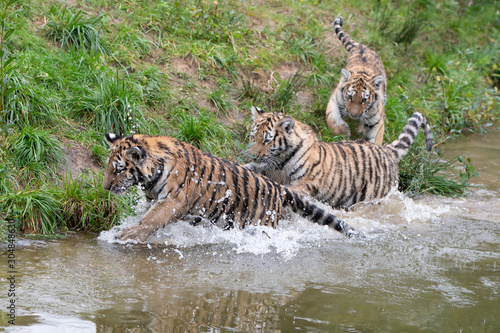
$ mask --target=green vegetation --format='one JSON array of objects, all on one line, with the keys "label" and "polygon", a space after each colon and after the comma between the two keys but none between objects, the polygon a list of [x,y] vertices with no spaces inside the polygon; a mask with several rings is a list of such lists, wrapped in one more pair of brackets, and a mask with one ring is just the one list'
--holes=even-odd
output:
[{"label": "green vegetation", "polygon": [[71,9],[58,5],[59,6],[52,5],[48,13],[49,21],[47,24],[47,35],[52,38],[55,43],[59,43],[60,47],[64,49],[85,50],[89,51],[90,53],[104,55],[108,52],[100,37],[104,16],[100,15],[96,17],[85,17],[85,13],[80,10],[73,14]]},{"label": "green vegetation", "polygon": [[42,175],[49,176],[57,174],[56,170],[63,157],[63,152],[59,141],[47,131],[42,130],[26,125],[20,131],[18,135],[12,134],[6,139],[6,146],[10,160],[14,168],[20,172],[24,179],[36,178]]},{"label": "green vegetation", "polygon": [[[95,231],[112,226],[130,208],[130,198],[114,196],[101,188],[102,173],[66,169],[69,153],[79,147],[94,164],[94,171],[102,168],[108,153],[103,138],[104,132],[164,134],[188,141],[207,151],[243,163],[250,121],[249,108],[254,104],[268,111],[285,112],[313,126],[324,141],[336,141],[344,138],[332,136],[325,126],[324,113],[331,91],[336,85],[347,55],[332,32],[331,23],[336,15],[344,15],[344,29],[355,39],[378,51],[384,62],[388,76],[388,93],[385,143],[395,139],[412,113],[418,111],[427,116],[437,143],[466,131],[477,131],[498,120],[500,113],[499,81],[500,23],[496,1],[406,0],[339,1],[333,8],[330,2],[289,0],[260,2],[219,0],[129,1],[83,0],[74,2],[1,0],[0,8],[0,219],[15,219],[25,232],[50,234],[72,228]],[[416,147],[401,163],[401,189],[413,193],[462,195],[475,173],[469,161],[461,160],[439,163],[434,156],[421,151],[420,135]],[[456,179],[448,174],[452,166],[461,165],[464,172]]]}]

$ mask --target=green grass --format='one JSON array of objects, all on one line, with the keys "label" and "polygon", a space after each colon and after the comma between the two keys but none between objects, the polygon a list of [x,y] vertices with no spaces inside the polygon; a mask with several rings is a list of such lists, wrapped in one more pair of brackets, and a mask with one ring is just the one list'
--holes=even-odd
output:
[{"label": "green grass", "polygon": [[46,33],[54,42],[59,44],[61,48],[76,50],[85,50],[93,54],[104,55],[108,53],[107,47],[101,37],[104,16],[100,15],[96,17],[87,17],[83,11],[79,10],[74,12],[70,9],[61,5],[58,6],[52,5],[48,13],[49,21],[46,27]]},{"label": "green grass", "polygon": [[64,180],[60,187],[57,187],[57,197],[61,204],[62,209],[61,216],[63,223],[67,228],[88,231],[99,231],[110,228],[118,223],[124,212],[131,213],[129,207],[134,198],[126,197],[118,198],[110,192],[102,188],[102,176],[94,174],[84,174],[74,181],[69,174]]},{"label": "green grass", "polygon": [[72,97],[73,113],[74,117],[91,125],[98,131],[105,133],[114,133],[122,135],[129,135],[135,133],[143,132],[147,130],[145,121],[140,104],[136,101],[138,98],[135,91],[135,87],[127,82],[125,78],[118,75],[118,73],[109,77],[101,76],[96,79],[96,88],[92,89],[86,89],[79,94]]},{"label": "green grass", "polygon": [[174,117],[174,122],[177,124],[173,136],[182,141],[186,141],[203,150],[219,156],[228,158],[230,153],[234,153],[235,149],[231,149],[234,145],[231,131],[229,131],[211,114],[206,111],[202,111],[194,115],[187,113],[180,113]]},{"label": "green grass", "polygon": [[25,233],[33,233],[52,234],[58,230],[62,222],[61,218],[62,208],[60,202],[57,198],[55,192],[45,187],[41,188],[15,191],[10,191],[6,194],[0,195],[0,207],[4,213],[4,220],[14,220],[19,221],[20,229]]},{"label": "green grass", "polygon": [[63,150],[60,143],[50,132],[34,128],[29,126],[24,126],[17,136],[12,136],[7,139],[6,146],[8,151],[7,153],[12,159],[12,164],[27,180],[32,177],[49,176],[56,174],[56,170],[63,159]]},{"label": "green grass", "polygon": [[217,111],[219,115],[229,116],[236,108],[233,101],[231,96],[227,93],[230,89],[229,85],[218,84],[214,89],[208,96],[213,105]]},{"label": "green grass", "polygon": [[[459,156],[452,160],[446,161],[434,158],[420,146],[413,146],[410,150],[408,154],[400,163],[400,171],[399,188],[410,195],[425,193],[433,195],[456,196],[461,196],[467,193],[470,186],[468,180],[473,177],[480,177],[472,164],[470,158],[466,161],[463,157]],[[458,176],[452,176],[451,171],[462,167],[463,169]]]},{"label": "green grass", "polygon": [[[312,126],[324,141],[338,141],[325,126],[324,113],[332,90],[336,85],[348,54],[334,36],[331,23],[336,15],[343,15],[345,31],[353,38],[376,50],[385,63],[388,85],[387,118],[384,142],[396,139],[412,112],[423,112],[431,125],[436,142],[466,131],[478,131],[500,119],[499,77],[500,29],[496,2],[430,1],[355,0],[338,2],[332,10],[331,2],[286,0],[273,2],[176,0],[172,1],[125,1],[89,0],[60,4],[34,0],[28,2],[7,1],[0,4],[0,20],[4,29],[0,31],[0,197],[5,213],[7,201],[12,207],[9,214],[17,217],[27,231],[52,233],[67,227],[95,231],[113,225],[131,204],[104,191],[99,184],[100,176],[81,176],[76,180],[66,179],[62,171],[63,149],[73,141],[88,149],[88,155],[97,165],[105,162],[108,152],[103,140],[103,133],[131,134],[136,133],[171,135],[217,155],[242,162],[247,146],[251,104],[269,111],[285,112]],[[418,140],[415,150],[400,164],[402,189],[411,193],[462,195],[467,188],[467,179],[474,175],[469,161],[436,162],[436,156],[420,152]],[[464,179],[450,177],[448,168],[463,168]],[[62,210],[72,213],[63,219],[57,217]],[[310,96],[304,105],[297,96]],[[39,182],[28,181],[36,174]]]}]

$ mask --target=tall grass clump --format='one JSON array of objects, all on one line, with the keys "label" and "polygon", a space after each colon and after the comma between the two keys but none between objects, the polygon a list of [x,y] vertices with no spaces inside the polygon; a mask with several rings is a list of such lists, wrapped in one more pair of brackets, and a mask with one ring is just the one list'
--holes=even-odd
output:
[{"label": "tall grass clump", "polygon": [[10,75],[7,79],[8,83],[5,87],[3,99],[3,108],[1,118],[5,123],[35,126],[42,124],[50,125],[55,123],[60,116],[56,107],[59,102],[58,97],[49,92],[42,86],[38,85],[26,74],[22,74],[19,67],[15,67]]},{"label": "tall grass clump", "polygon": [[174,120],[177,125],[174,131],[174,136],[181,141],[186,141],[203,150],[211,153],[215,155],[226,157],[234,151],[232,150],[233,144],[231,142],[232,136],[232,132],[223,126],[213,115],[206,111],[201,111],[195,116],[188,113],[180,113],[175,116]]},{"label": "tall grass clump", "polygon": [[17,135],[12,135],[7,141],[7,145],[9,154],[12,158],[13,165],[20,173],[27,176],[54,175],[57,168],[62,160],[64,155],[61,145],[57,139],[51,135],[49,131],[40,130],[29,126],[24,126]]},{"label": "tall grass clump", "polygon": [[11,124],[21,122],[22,124],[27,123],[35,123],[40,120],[50,117],[50,113],[48,109],[50,105],[44,97],[44,94],[20,74],[21,70],[16,62],[17,58],[8,47],[10,41],[15,29],[8,26],[9,20],[16,14],[21,12],[22,8],[14,9],[19,5],[19,1],[16,0],[4,1],[4,5],[0,12],[0,121]]},{"label": "tall grass clump", "polygon": [[102,177],[96,174],[89,175],[83,174],[74,181],[70,175],[66,176],[61,186],[58,190],[57,196],[61,203],[62,211],[61,217],[66,228],[97,232],[102,230],[106,230],[117,224],[121,216],[126,212],[130,213],[129,208],[128,201],[132,201],[135,197],[119,197],[101,187]]},{"label": "tall grass clump", "polygon": [[16,179],[14,176],[13,171],[11,166],[6,163],[1,163],[0,166],[0,196],[8,193],[13,190],[14,187],[16,187]]},{"label": "tall grass clump", "polygon": [[161,107],[167,102],[172,99],[172,95],[167,79],[164,74],[159,70],[153,67],[148,67],[135,75],[139,84],[141,85],[142,93],[145,104],[150,107]]},{"label": "tall grass clump", "polygon": [[403,6],[399,6],[390,1],[383,3],[379,0],[375,4],[372,14],[376,25],[376,29],[384,38],[401,45],[406,49],[414,42],[426,21],[427,17],[425,12],[429,11],[436,10],[430,2],[422,1],[417,2]]},{"label": "tall grass clump", "polygon": [[[399,189],[404,192],[413,195],[424,193],[435,195],[454,196],[463,196],[471,186],[468,182],[471,177],[480,177],[472,164],[470,159],[465,160],[463,157],[459,156],[449,161],[445,161],[431,157],[429,153],[424,152],[422,146],[418,145],[413,145],[409,152],[399,164],[400,169],[399,182]],[[457,167],[457,164],[463,166],[463,172],[460,172],[456,181],[450,171]]]},{"label": "tall grass clump", "polygon": [[101,36],[104,16],[100,15],[96,17],[86,17],[84,11],[78,10],[75,14],[68,8],[61,5],[58,6],[52,5],[48,13],[49,21],[46,27],[46,34],[50,37],[64,49],[85,50],[93,54],[105,55],[109,52]]},{"label": "tall grass clump", "polygon": [[120,63],[130,66],[135,64],[140,60],[151,53],[152,48],[156,45],[146,37],[139,27],[132,26],[129,24],[124,24],[119,29],[113,39],[109,41],[110,47],[113,47],[114,52],[113,55]]},{"label": "tall grass clump", "polygon": [[268,102],[268,107],[271,109],[276,109],[282,112],[286,112],[290,111],[290,108],[293,103],[295,94],[305,85],[306,81],[306,77],[303,69],[299,69],[291,76],[289,78],[282,81],[281,82],[275,92],[269,97]]},{"label": "tall grass clump", "polygon": [[232,81],[237,85],[238,89],[238,100],[244,100],[246,99],[256,103],[260,104],[263,98],[263,92],[256,79],[253,72],[253,67],[248,69],[241,69],[241,71],[231,71],[231,77]]},{"label": "tall grass clump", "polygon": [[227,43],[231,44],[235,36],[243,33],[243,19],[246,13],[238,13],[227,5],[221,6],[220,7],[218,1],[208,2],[193,0],[175,0],[160,2],[156,10],[159,14],[160,22],[168,22],[164,27],[165,31],[171,34],[197,40],[206,40],[212,43]]},{"label": "tall grass clump", "polygon": [[47,235],[55,233],[58,228],[62,226],[61,213],[61,205],[54,191],[44,187],[36,189],[31,189],[15,191],[10,191],[6,194],[0,195],[0,208],[5,214],[5,220],[14,220],[19,222],[20,228],[24,233],[41,233]]},{"label": "tall grass clump", "polygon": [[97,130],[103,132],[110,132],[122,135],[129,135],[145,130],[146,122],[140,106],[136,100],[135,88],[129,86],[125,79],[117,74],[110,77],[102,76],[97,78],[97,87],[94,89],[87,89],[76,96],[71,97],[71,102],[73,109],[72,113],[77,119],[85,121]]}]

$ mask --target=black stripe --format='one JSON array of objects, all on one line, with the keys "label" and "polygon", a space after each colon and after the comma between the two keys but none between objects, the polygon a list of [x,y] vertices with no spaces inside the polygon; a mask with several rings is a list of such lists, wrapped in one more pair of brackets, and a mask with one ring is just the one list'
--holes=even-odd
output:
[{"label": "black stripe", "polygon": [[169,196],[171,193],[173,189],[174,188],[171,188],[166,195],[163,196],[158,198],[158,200],[162,200],[168,197],[169,197]]},{"label": "black stripe", "polygon": [[314,222],[318,222],[325,214],[325,211],[323,209],[316,207],[314,214],[310,220]]},{"label": "black stripe", "polygon": [[361,160],[360,166],[363,170],[360,170],[360,175],[357,177],[361,178],[361,183],[359,188],[357,188],[356,202],[360,202],[363,201],[366,196],[367,182],[367,176],[365,175],[366,163],[366,158],[365,149],[370,147],[365,144],[359,146],[360,150]]},{"label": "black stripe", "polygon": [[241,195],[240,190],[240,180],[241,178],[239,174],[239,168],[234,165],[232,165],[231,169],[232,173],[232,177],[234,192],[234,199],[229,209],[228,210],[228,214],[233,214],[233,220],[234,218],[234,214],[235,208],[239,207]]},{"label": "black stripe", "polygon": [[241,212],[241,218],[243,222],[245,218],[247,213],[249,197],[248,189],[249,183],[249,173],[247,169],[243,167],[243,191],[244,195],[242,203]]},{"label": "black stripe", "polygon": [[278,167],[278,169],[282,169],[294,156],[302,147],[303,145],[303,141],[301,141],[290,153],[280,164]]},{"label": "black stripe", "polygon": [[198,184],[199,194],[197,198],[195,200],[191,206],[195,208],[201,198],[203,197],[203,194],[201,190],[202,188],[201,183],[206,169],[206,165],[204,164],[203,164],[199,179]]}]

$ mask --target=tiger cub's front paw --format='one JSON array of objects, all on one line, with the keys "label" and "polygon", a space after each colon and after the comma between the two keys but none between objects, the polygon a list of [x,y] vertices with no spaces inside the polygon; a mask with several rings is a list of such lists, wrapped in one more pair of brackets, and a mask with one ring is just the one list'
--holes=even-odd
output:
[{"label": "tiger cub's front paw", "polygon": [[344,135],[348,137],[352,136],[351,135],[349,127],[347,123],[342,123],[340,124],[336,124],[333,129],[333,134],[336,135]]},{"label": "tiger cub's front paw", "polygon": [[129,241],[137,243],[144,243],[145,241],[151,233],[151,229],[142,225],[136,225],[131,227],[124,230],[121,235],[120,238],[121,241]]}]

